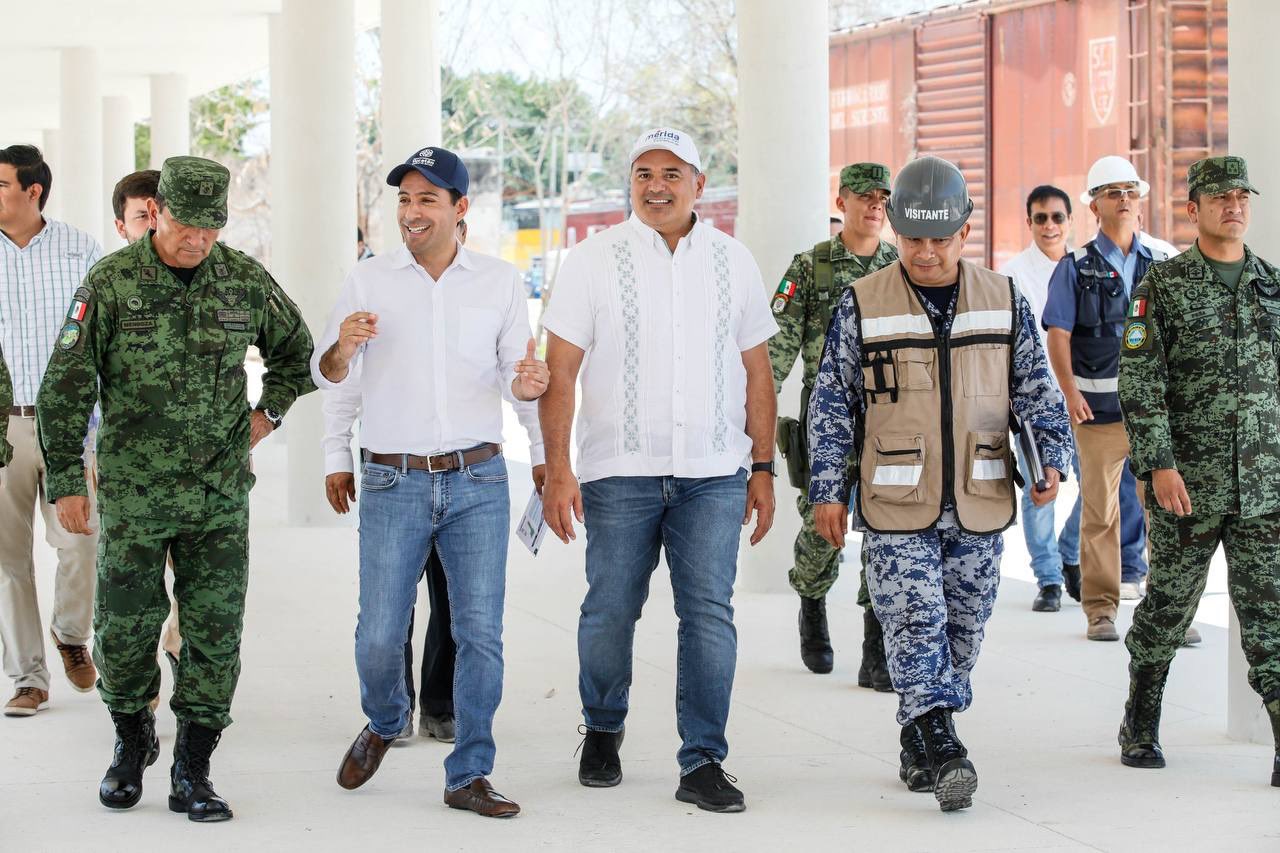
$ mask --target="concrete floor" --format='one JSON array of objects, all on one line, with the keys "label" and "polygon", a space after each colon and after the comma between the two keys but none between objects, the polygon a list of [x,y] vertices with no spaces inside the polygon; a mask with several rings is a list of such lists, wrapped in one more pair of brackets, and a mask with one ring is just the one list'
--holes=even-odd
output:
[{"label": "concrete floor", "polygon": [[[669,585],[659,571],[638,633],[633,705],[624,752],[625,782],[616,789],[583,789],[576,783],[576,614],[583,592],[581,540],[568,548],[549,538],[536,560],[513,539],[507,596],[505,697],[497,719],[498,763],[492,781],[526,809],[515,821],[497,822],[449,810],[441,802],[445,745],[420,739],[389,754],[376,778],[357,792],[345,792],[333,782],[337,764],[362,724],[351,648],[357,593],[356,534],[353,528],[290,529],[282,522],[284,447],[270,439],[256,454],[260,480],[253,496],[252,579],[235,719],[214,757],[213,778],[237,814],[231,823],[201,827],[167,811],[165,800],[174,722],[165,705],[160,710],[161,759],[149,772],[143,802],[129,813],[110,812],[97,804],[96,785],[111,756],[111,724],[95,693],[75,694],[57,673],[49,709],[30,719],[0,718],[0,851],[349,849],[510,850],[845,850],[1280,850],[1280,790],[1269,787],[1271,749],[1225,739],[1225,628],[1201,622],[1204,646],[1180,653],[1166,695],[1163,736],[1170,767],[1160,772],[1121,767],[1114,740],[1127,684],[1125,647],[1084,641],[1082,613],[1073,602],[1058,614],[1031,613],[1032,585],[1007,576],[974,680],[976,703],[957,723],[981,776],[973,809],[943,816],[930,795],[909,793],[898,781],[894,698],[855,687],[861,627],[853,575],[836,586],[830,601],[837,670],[823,678],[808,673],[798,660],[795,599],[787,594],[741,594],[735,599],[740,648],[727,769],[739,777],[749,808],[740,815],[709,815],[675,801],[674,624]],[[517,513],[529,493],[528,468],[513,449],[511,490]],[[1026,554],[1017,532],[1007,537],[1006,569],[1025,577]],[[53,554],[38,548],[42,602],[51,603]],[[1127,628],[1132,609],[1123,609],[1119,628]]]}]

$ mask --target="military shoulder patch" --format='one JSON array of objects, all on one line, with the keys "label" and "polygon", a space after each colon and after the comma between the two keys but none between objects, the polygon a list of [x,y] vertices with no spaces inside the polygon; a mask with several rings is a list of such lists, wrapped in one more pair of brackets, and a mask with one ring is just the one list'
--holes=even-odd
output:
[{"label": "military shoulder patch", "polygon": [[75,348],[81,337],[81,326],[78,322],[70,321],[64,325],[59,335],[58,342],[58,347],[63,350],[71,350]]},{"label": "military shoulder patch", "polygon": [[795,295],[797,288],[796,283],[790,279],[784,278],[780,283],[777,289],[776,294],[790,300]]},{"label": "military shoulder patch", "polygon": [[1148,327],[1145,321],[1139,321],[1131,320],[1125,328],[1124,337],[1124,342],[1126,349],[1132,350],[1136,350],[1144,348],[1148,345],[1149,341]]},{"label": "military shoulder patch", "polygon": [[88,302],[79,298],[74,298],[67,314],[67,319],[73,321],[81,321],[85,318],[88,308]]},{"label": "military shoulder patch", "polygon": [[1131,302],[1128,317],[1134,319],[1145,318],[1147,313],[1147,299],[1143,296],[1135,296]]}]

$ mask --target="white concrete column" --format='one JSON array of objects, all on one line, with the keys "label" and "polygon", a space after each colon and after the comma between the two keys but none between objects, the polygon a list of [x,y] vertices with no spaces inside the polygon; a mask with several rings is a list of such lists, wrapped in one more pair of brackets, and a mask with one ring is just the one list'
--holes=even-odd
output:
[{"label": "white concrete column", "polygon": [[[354,73],[354,0],[283,0],[281,12],[270,19],[272,216],[272,269],[277,279],[302,310],[314,335],[320,334],[345,277],[354,262],[356,177],[353,135],[355,126]],[[299,400],[285,418],[284,437],[288,444],[288,515],[291,525],[335,524],[337,517],[324,499],[320,393],[313,393]]]},{"label": "white concrete column", "polygon": [[[380,29],[382,62],[380,118],[384,171],[388,171],[420,147],[444,145],[441,130],[441,79],[438,34],[440,23],[439,0],[382,0]],[[396,216],[396,193],[388,188],[384,190],[381,207],[381,241],[374,251],[387,251],[401,243]]]},{"label": "white concrete column", "polygon": [[[1280,133],[1280,116],[1275,109],[1256,109],[1255,104],[1273,103],[1272,82],[1280,77],[1280,57],[1267,35],[1280,27],[1280,5],[1268,0],[1231,0],[1228,33],[1228,51],[1231,57],[1231,72],[1228,79],[1229,153],[1245,157],[1251,182],[1264,193],[1253,204],[1247,243],[1259,255],[1273,262],[1280,261],[1280,209],[1275,200],[1280,188],[1280,163],[1274,158],[1274,141]],[[1260,699],[1247,682],[1248,667],[1240,648],[1240,626],[1233,607],[1230,612],[1228,667],[1228,737],[1272,744],[1271,729]]]},{"label": "white concrete column", "polygon": [[150,167],[159,170],[166,158],[190,153],[190,99],[186,74],[177,73],[152,74],[150,81],[151,110],[150,114],[151,152]]},{"label": "white concrete column", "polygon": [[[49,164],[56,180],[62,164],[62,158],[61,133],[59,129],[53,128],[42,130],[42,151],[45,162]],[[59,193],[51,193],[43,212],[45,216],[53,219],[62,220],[61,187],[59,183]]]},{"label": "white concrete column", "polygon": [[135,171],[136,166],[135,145],[135,118],[131,100],[124,96],[110,96],[103,99],[103,147],[104,249],[109,252],[124,246],[126,242],[118,236],[115,228],[111,197],[116,183],[124,176]]},{"label": "white concrete column", "polygon": [[[826,2],[777,3],[772,0],[742,0],[737,4],[739,105],[738,171],[739,209],[735,234],[753,253],[771,293],[795,254],[828,234],[829,121],[828,116],[828,11]],[[776,482],[777,510],[773,529],[759,545],[751,549],[744,537],[740,552],[741,589],[752,591],[782,591],[788,589],[787,571],[793,564],[793,543],[800,525],[794,502],[796,490],[787,483],[781,457],[776,460],[781,475]],[[779,415],[798,415],[802,371],[798,362],[779,399]],[[846,583],[856,583],[856,571],[849,571]]]},{"label": "white concrete column", "polygon": [[54,172],[50,198],[59,198],[64,220],[102,241],[102,186],[103,176],[101,71],[99,54],[96,49],[83,47],[63,48],[61,54],[60,102],[61,160]]}]

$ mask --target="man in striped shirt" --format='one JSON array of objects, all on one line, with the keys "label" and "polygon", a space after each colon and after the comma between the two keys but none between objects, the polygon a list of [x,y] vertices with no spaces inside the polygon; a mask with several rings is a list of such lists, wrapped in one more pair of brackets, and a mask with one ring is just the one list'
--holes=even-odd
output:
[{"label": "man in striped shirt", "polygon": [[[97,676],[87,650],[92,628],[97,536],[73,536],[62,527],[52,504],[45,501],[45,467],[36,437],[35,416],[36,395],[72,297],[90,266],[103,255],[95,238],[64,223],[42,216],[51,186],[51,172],[38,148],[22,144],[0,149],[0,345],[12,376],[13,399],[8,411],[8,439],[13,446],[13,459],[6,468],[0,496],[0,636],[5,674],[14,680],[16,692],[4,707],[5,717],[32,716],[48,704],[50,681],[36,591],[33,546],[33,511],[38,505],[45,523],[47,543],[58,551],[58,564],[50,632],[72,687],[79,692],[91,691]],[[97,528],[95,507],[92,525]]]}]

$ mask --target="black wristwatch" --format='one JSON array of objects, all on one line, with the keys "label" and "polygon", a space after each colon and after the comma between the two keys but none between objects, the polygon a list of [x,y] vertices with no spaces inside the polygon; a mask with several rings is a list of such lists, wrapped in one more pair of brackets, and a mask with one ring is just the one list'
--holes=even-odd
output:
[{"label": "black wristwatch", "polygon": [[775,465],[773,461],[769,461],[765,462],[755,462],[751,464],[751,473],[762,472],[766,472],[776,477]]},{"label": "black wristwatch", "polygon": [[273,429],[278,429],[283,421],[283,416],[270,409],[264,408],[259,409],[266,418],[272,425]]}]

